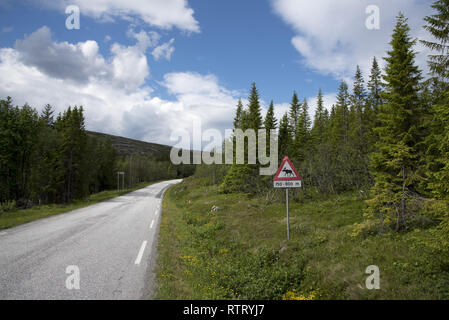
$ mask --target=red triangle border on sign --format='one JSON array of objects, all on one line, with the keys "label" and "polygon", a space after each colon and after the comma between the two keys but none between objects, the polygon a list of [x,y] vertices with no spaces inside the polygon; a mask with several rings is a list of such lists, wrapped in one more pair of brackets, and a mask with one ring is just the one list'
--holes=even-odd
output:
[{"label": "red triangle border on sign", "polygon": [[[287,155],[282,162],[275,175],[273,181],[293,181],[302,180],[302,178],[298,173],[296,169],[293,165]],[[288,162],[290,166],[296,175],[296,177],[291,177],[279,178],[279,175],[281,171],[284,166],[285,162]]]}]

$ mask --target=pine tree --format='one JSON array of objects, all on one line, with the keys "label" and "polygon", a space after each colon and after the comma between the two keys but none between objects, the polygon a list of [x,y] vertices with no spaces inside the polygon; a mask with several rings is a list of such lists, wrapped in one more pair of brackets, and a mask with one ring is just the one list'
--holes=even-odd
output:
[{"label": "pine tree", "polygon": [[49,104],[47,104],[42,111],[41,115],[40,116],[41,121],[43,121],[45,125],[49,126],[53,126],[54,124],[54,118],[53,116],[54,112],[53,107]]},{"label": "pine tree", "polygon": [[294,91],[291,102],[290,107],[288,118],[290,129],[290,134],[293,139],[295,137],[299,121],[299,118],[301,110],[301,105],[298,98],[296,91]]},{"label": "pine tree", "polygon": [[349,117],[349,143],[348,147],[349,163],[351,169],[352,175],[351,181],[355,184],[356,189],[359,190],[362,185],[366,185],[369,177],[368,164],[368,156],[369,151],[367,143],[367,137],[366,132],[370,114],[367,110],[371,109],[366,107],[367,102],[363,76],[359,66],[357,66],[355,77],[353,93],[350,98],[351,102]]},{"label": "pine tree", "polygon": [[345,81],[341,81],[338,92],[336,105],[333,107],[329,129],[329,138],[331,154],[330,153],[329,160],[335,173],[334,184],[338,191],[342,191],[347,190],[353,187],[352,176],[352,172],[349,149],[350,130],[349,125],[350,116],[349,112],[350,102],[350,95],[348,90],[348,86]]},{"label": "pine tree", "polygon": [[319,90],[317,100],[317,107],[315,111],[313,126],[311,133],[314,146],[319,145],[324,142],[326,129],[327,124],[329,115],[328,114],[327,109],[325,109],[324,104],[323,97],[321,88]]},{"label": "pine tree", "polygon": [[271,102],[264,121],[264,127],[267,131],[267,136],[269,132],[269,130],[273,130],[277,128],[277,119],[275,118],[274,111],[274,104],[273,99]]},{"label": "pine tree", "polygon": [[341,81],[338,92],[337,96],[337,100],[335,108],[335,121],[333,131],[333,139],[336,144],[342,144],[347,145],[349,138],[349,114],[350,96],[348,90],[348,86],[345,81]]},{"label": "pine tree", "polygon": [[291,149],[292,141],[291,133],[289,123],[288,115],[286,112],[283,117],[281,119],[279,126],[279,135],[278,133],[279,141],[279,155],[281,161],[285,156],[289,156],[289,150]]},{"label": "pine tree", "polygon": [[332,190],[331,174],[330,170],[329,155],[331,153],[328,141],[329,111],[324,106],[322,91],[320,88],[317,98],[317,106],[314,119],[313,127],[311,130],[311,143],[312,151],[309,160],[314,173],[310,174],[311,183],[317,187],[321,192],[326,193]]},{"label": "pine tree", "polygon": [[259,96],[258,91],[256,87],[256,84],[253,82],[249,98],[248,111],[248,113],[245,127],[257,130],[262,128],[262,122],[261,109],[259,101]]},{"label": "pine tree", "polygon": [[449,0],[437,0],[431,7],[437,11],[437,13],[426,17],[423,19],[428,23],[423,27],[439,42],[436,42],[421,40],[424,45],[437,53],[429,56],[429,60],[428,62],[430,69],[434,75],[439,77],[443,81],[449,81]]},{"label": "pine tree", "polygon": [[271,102],[264,121],[264,128],[266,131],[267,150],[270,150],[271,132],[270,130],[276,130],[277,128],[277,119],[275,118],[274,111],[274,104],[273,99]]},{"label": "pine tree", "polygon": [[382,91],[382,74],[375,56],[373,59],[370,77],[368,84],[368,96],[367,98],[369,107],[376,113],[380,105],[382,105],[382,99],[381,95]]},{"label": "pine tree", "polygon": [[293,145],[294,148],[293,153],[294,160],[301,162],[305,160],[305,156],[311,148],[310,143],[310,132],[311,122],[310,117],[308,113],[308,104],[305,98],[304,101],[301,105],[301,107]]},{"label": "pine tree", "polygon": [[255,148],[256,160],[256,165],[246,163],[242,164],[233,163],[226,175],[219,189],[222,193],[244,192],[253,193],[258,188],[259,180],[258,174],[257,174],[259,166],[257,144],[258,144],[257,131],[262,128],[263,123],[262,122],[261,109],[259,99],[259,95],[255,84],[253,81],[250,93],[248,107],[246,110],[242,110],[241,103],[238,104],[235,118],[234,125],[238,125],[239,123],[238,119],[241,118],[241,127],[239,128],[235,127],[234,129],[241,129],[244,131],[248,129],[254,129],[256,134],[256,146],[250,146],[249,144],[245,144],[244,153],[245,154],[244,159],[247,159],[248,151],[255,151],[249,148]]},{"label": "pine tree", "polygon": [[75,106],[72,110],[70,106],[63,114],[58,116],[55,126],[57,130],[61,135],[61,145],[58,154],[59,163],[58,164],[59,180],[62,185],[62,189],[60,193],[62,196],[61,201],[68,202],[86,195],[88,191],[87,175],[83,174],[87,171],[85,153],[86,149],[87,137],[84,125],[83,107],[79,108]]},{"label": "pine tree", "polygon": [[417,163],[416,146],[418,142],[419,105],[418,96],[418,86],[421,78],[419,69],[414,63],[415,53],[412,48],[415,43],[409,36],[410,29],[407,24],[407,20],[401,12],[397,18],[397,22],[390,44],[392,48],[385,59],[386,65],[384,78],[385,84],[385,91],[382,96],[386,103],[382,105],[379,111],[380,126],[375,129],[378,135],[377,151],[371,155],[371,164],[374,171],[375,183],[373,190],[375,197],[369,201],[371,213],[379,213],[388,221],[396,220],[396,231],[406,226],[407,200],[413,190],[416,174]]},{"label": "pine tree", "polygon": [[440,198],[448,197],[449,193],[449,0],[438,0],[431,6],[438,12],[423,19],[428,23],[424,27],[433,37],[435,41],[420,41],[427,47],[436,53],[429,56],[428,64],[434,78],[432,80],[433,88],[431,96],[432,104],[431,112],[433,115],[429,125],[431,132],[426,140],[427,151],[426,154],[427,162],[426,169],[428,186],[434,195]]},{"label": "pine tree", "polygon": [[237,107],[236,114],[234,118],[234,123],[233,121],[234,128],[241,128],[242,126],[242,118],[244,110],[243,109],[243,105],[241,99],[239,99],[238,102]]}]

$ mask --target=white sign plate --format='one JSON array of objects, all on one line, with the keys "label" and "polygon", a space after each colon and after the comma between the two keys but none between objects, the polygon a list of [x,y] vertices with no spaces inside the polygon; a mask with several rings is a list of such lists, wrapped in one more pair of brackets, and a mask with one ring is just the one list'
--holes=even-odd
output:
[{"label": "white sign plate", "polygon": [[293,181],[274,181],[274,187],[277,188],[300,188],[301,186],[301,180],[295,180]]}]

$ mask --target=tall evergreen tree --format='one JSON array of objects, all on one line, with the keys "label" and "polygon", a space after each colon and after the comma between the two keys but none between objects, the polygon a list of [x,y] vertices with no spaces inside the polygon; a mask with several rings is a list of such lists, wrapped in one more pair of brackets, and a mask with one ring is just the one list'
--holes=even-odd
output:
[{"label": "tall evergreen tree", "polygon": [[300,162],[304,161],[306,155],[311,148],[310,143],[310,132],[311,122],[310,117],[308,111],[308,104],[305,98],[304,101],[301,105],[300,113],[293,144],[294,149],[293,154],[294,159]]},{"label": "tall evergreen tree", "polygon": [[246,122],[246,128],[250,128],[256,130],[262,128],[262,121],[261,110],[258,91],[256,87],[256,84],[253,82],[249,98],[248,110],[248,114]]},{"label": "tall evergreen tree", "polygon": [[243,127],[242,126],[242,118],[244,110],[243,109],[243,105],[241,99],[239,99],[238,102],[237,106],[236,115],[235,114],[233,125],[234,125],[234,129]]},{"label": "tall evergreen tree", "polygon": [[380,105],[382,105],[382,99],[381,95],[382,91],[382,74],[375,56],[373,59],[370,77],[368,84],[368,95],[367,100],[368,98],[369,107],[376,113]]},{"label": "tall evergreen tree", "polygon": [[338,92],[337,96],[337,100],[335,108],[335,120],[332,134],[335,144],[347,144],[349,137],[349,115],[350,97],[347,84],[345,81],[341,81]]},{"label": "tall evergreen tree", "polygon": [[321,88],[319,90],[317,100],[317,107],[315,111],[313,126],[311,133],[313,141],[314,141],[314,145],[319,145],[323,143],[325,138],[326,128],[329,116],[327,110],[324,106],[323,96]]},{"label": "tall evergreen tree", "polygon": [[271,132],[270,130],[276,130],[277,128],[277,119],[275,118],[274,111],[274,104],[273,99],[271,102],[264,121],[264,129],[266,130],[267,146],[267,150],[270,150]]},{"label": "tall evergreen tree", "polygon": [[87,194],[88,190],[88,181],[85,175],[86,169],[85,157],[84,156],[86,148],[87,138],[84,125],[83,107],[79,108],[75,106],[73,109],[69,107],[62,115],[58,116],[55,126],[62,137],[59,153],[59,161],[58,170],[60,173],[60,181],[63,181],[63,187],[60,193],[64,202],[69,202],[74,199],[79,198]]},{"label": "tall evergreen tree", "polygon": [[286,112],[283,117],[281,119],[279,126],[279,135],[278,133],[279,141],[279,155],[280,159],[284,159],[282,158],[289,155],[289,150],[291,149],[292,141],[291,133],[289,123],[288,115]]},{"label": "tall evergreen tree", "polygon": [[421,41],[425,46],[429,48],[435,53],[429,56],[428,64],[433,76],[432,105],[431,111],[433,117],[430,123],[431,132],[426,140],[427,151],[426,153],[427,159],[426,172],[428,177],[427,182],[430,189],[435,196],[442,198],[449,196],[449,0],[438,0],[432,6],[436,13],[423,19],[428,23],[423,27],[434,37],[433,41]]},{"label": "tall evergreen tree", "polygon": [[[250,93],[248,107],[246,110],[242,110],[241,104],[239,102],[236,112],[235,120],[239,118],[239,112],[241,115],[241,129],[244,131],[248,129],[254,129],[256,134],[256,146],[250,146],[249,144],[245,144],[244,151],[245,164],[241,164],[233,163],[220,186],[220,192],[226,193],[241,192],[254,192],[254,190],[258,188],[259,180],[257,173],[259,167],[257,146],[258,142],[257,131],[263,126],[259,96],[255,83],[253,81]],[[255,151],[256,159],[256,163],[255,165],[247,163],[247,156],[249,151]],[[233,125],[238,125],[239,121],[235,121]]]},{"label": "tall evergreen tree", "polygon": [[40,118],[44,123],[45,125],[49,126],[53,126],[54,124],[54,112],[53,107],[49,104],[47,104],[42,111]]},{"label": "tall evergreen tree", "polygon": [[288,117],[290,130],[290,134],[293,139],[295,137],[299,121],[299,118],[301,110],[301,105],[298,98],[296,91],[294,91],[291,102]]},{"label": "tall evergreen tree", "polygon": [[358,190],[362,186],[367,184],[369,176],[368,165],[369,161],[368,159],[369,147],[367,143],[367,127],[369,124],[371,113],[369,112],[370,108],[367,107],[366,94],[363,76],[359,66],[357,66],[355,77],[353,92],[350,99],[351,103],[349,115],[349,144],[348,146],[349,164],[351,168],[352,181],[357,189]]},{"label": "tall evergreen tree", "polygon": [[428,62],[430,69],[434,75],[447,82],[449,81],[449,0],[437,0],[432,6],[433,9],[437,11],[437,13],[426,17],[424,19],[427,23],[424,27],[435,39],[437,41],[431,41],[421,40],[422,43],[436,53],[429,56],[429,60]]},{"label": "tall evergreen tree", "polygon": [[406,226],[406,204],[416,178],[417,159],[416,148],[418,141],[419,106],[418,93],[418,86],[421,78],[419,69],[414,62],[416,53],[412,50],[415,43],[409,36],[410,29],[407,20],[401,12],[397,18],[397,23],[394,30],[390,44],[392,48],[385,59],[386,63],[384,80],[385,84],[385,92],[381,95],[386,102],[379,110],[379,118],[382,124],[375,129],[380,139],[377,144],[377,151],[372,154],[371,162],[375,178],[375,184],[373,188],[374,198],[369,202],[372,212],[379,213],[384,217],[396,219],[396,230]]},{"label": "tall evergreen tree", "polygon": [[267,134],[268,136],[269,130],[273,130],[277,128],[277,119],[275,118],[274,111],[274,104],[273,99],[271,102],[264,121],[264,128],[268,131]]}]

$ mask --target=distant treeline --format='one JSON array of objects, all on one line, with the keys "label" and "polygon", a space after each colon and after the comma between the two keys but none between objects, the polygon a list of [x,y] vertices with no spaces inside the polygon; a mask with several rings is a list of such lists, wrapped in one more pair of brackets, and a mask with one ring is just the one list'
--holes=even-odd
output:
[{"label": "distant treeline", "polygon": [[[399,231],[408,228],[408,223],[417,217],[416,212],[423,212],[426,199],[449,199],[449,22],[448,0],[438,0],[433,6],[437,14],[426,18],[426,29],[435,38],[434,42],[422,42],[434,52],[429,58],[429,66],[433,76],[425,80],[415,61],[414,40],[410,38],[407,19],[400,13],[390,44],[391,48],[384,59],[387,65],[382,73],[375,57],[372,63],[371,73],[367,85],[357,65],[352,93],[344,80],[340,84],[336,104],[329,108],[325,108],[321,89],[318,94],[314,120],[310,120],[307,100],[300,102],[295,91],[289,110],[278,122],[274,115],[274,102],[270,104],[266,117],[262,119],[258,91],[253,83],[246,108],[238,101],[234,124],[235,129],[277,129],[279,141],[279,161],[287,154],[303,177],[303,189],[293,191],[298,196],[309,197],[319,194],[338,193],[357,190],[362,197],[368,200],[367,216],[379,219],[381,230],[388,227]],[[273,192],[272,177],[259,176],[258,165],[242,165],[235,164],[225,167],[198,167],[197,176],[209,179],[209,183],[217,184],[223,193],[240,192],[269,196]],[[432,218],[434,222],[443,219],[441,236],[449,231],[448,209],[444,204]]]},{"label": "distant treeline", "polygon": [[64,203],[83,198],[91,194],[104,190],[117,188],[117,171],[125,171],[125,187],[130,187],[139,182],[184,177],[193,173],[194,167],[174,167],[168,159],[168,154],[163,156],[166,160],[154,159],[144,155],[118,156],[109,138],[99,139],[87,134],[82,107],[69,108],[55,117],[51,106],[47,104],[40,114],[33,108],[26,104],[22,107],[14,106],[12,100],[9,96],[6,100],[0,100],[0,204],[15,201],[18,207],[29,207],[35,204]]}]

